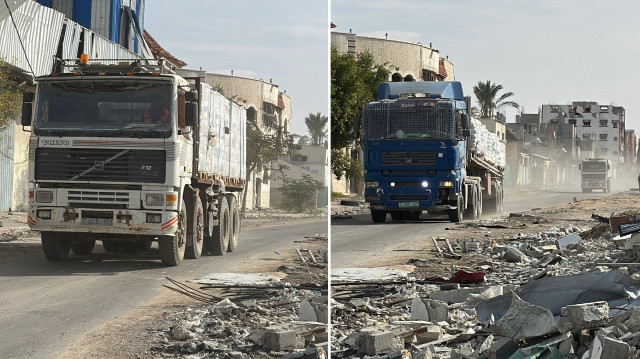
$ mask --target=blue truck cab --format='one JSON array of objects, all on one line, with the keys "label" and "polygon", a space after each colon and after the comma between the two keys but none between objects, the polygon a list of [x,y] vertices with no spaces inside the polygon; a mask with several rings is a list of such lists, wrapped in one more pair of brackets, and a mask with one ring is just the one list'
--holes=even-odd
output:
[{"label": "blue truck cab", "polygon": [[500,171],[494,169],[493,183],[490,174],[483,189],[483,180],[486,170],[474,161],[473,176],[468,171],[471,163],[467,149],[467,139],[469,135],[469,117],[467,113],[468,103],[463,94],[461,83],[456,81],[446,82],[398,82],[382,83],[379,88],[378,100],[365,105],[362,113],[363,129],[363,158],[365,173],[365,201],[369,204],[373,223],[385,222],[388,212],[393,220],[418,220],[424,211],[448,214],[450,221],[460,222],[466,212],[476,219],[482,212],[482,192],[493,185],[495,193]]}]

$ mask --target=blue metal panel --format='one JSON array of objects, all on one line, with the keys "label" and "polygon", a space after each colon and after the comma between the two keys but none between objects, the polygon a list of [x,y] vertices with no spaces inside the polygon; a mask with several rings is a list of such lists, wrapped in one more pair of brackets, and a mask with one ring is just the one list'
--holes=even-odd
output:
[{"label": "blue metal panel", "polygon": [[12,121],[9,125],[0,129],[0,211],[7,211],[11,208],[13,188],[14,160],[14,141],[15,127]]},{"label": "blue metal panel", "polygon": [[118,44],[120,40],[120,28],[121,16],[122,0],[111,0],[111,8],[110,31],[110,40]]},{"label": "blue metal panel", "polygon": [[92,2],[93,1],[79,0],[74,0],[73,9],[73,20],[81,25],[86,28],[91,29]]}]

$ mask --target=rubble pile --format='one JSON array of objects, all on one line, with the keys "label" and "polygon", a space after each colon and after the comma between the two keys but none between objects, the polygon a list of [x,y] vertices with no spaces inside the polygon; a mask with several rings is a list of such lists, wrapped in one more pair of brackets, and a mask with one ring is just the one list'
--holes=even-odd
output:
[{"label": "rubble pile", "polygon": [[[164,328],[154,331],[157,344],[152,350],[154,357],[163,358],[191,357],[196,358],[294,358],[301,357],[326,358],[328,312],[326,290],[306,289],[281,283],[278,279],[264,275],[229,274],[225,277],[218,273],[194,281],[205,285],[197,289],[170,279],[174,290],[207,303],[213,304],[195,308],[187,307],[185,311],[165,313],[165,323],[172,323]],[[250,284],[248,276],[253,276]]]},{"label": "rubble pile", "polygon": [[[640,358],[640,263],[634,263],[640,239],[613,237],[609,231],[595,230],[569,224],[563,227],[552,227],[543,232],[513,235],[498,242],[492,239],[460,239],[448,243],[457,256],[480,256],[486,258],[472,268],[451,268],[450,278],[388,278],[356,282],[332,279],[332,357],[339,358],[533,358]],[[453,257],[445,244],[439,252],[435,247],[432,255]],[[495,222],[479,224],[483,226],[502,226]],[[408,350],[412,355],[403,354],[400,350]],[[433,242],[442,244],[444,240],[440,239]]]}]

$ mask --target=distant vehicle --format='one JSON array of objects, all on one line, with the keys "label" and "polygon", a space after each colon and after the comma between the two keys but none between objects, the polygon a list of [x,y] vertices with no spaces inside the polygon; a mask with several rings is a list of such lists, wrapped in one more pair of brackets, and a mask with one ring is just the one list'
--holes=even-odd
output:
[{"label": "distant vehicle", "polygon": [[[464,218],[477,219],[484,211],[501,212],[503,204],[503,176],[505,147],[496,134],[490,132],[477,120],[471,120],[468,115],[469,99],[465,99],[460,82],[394,82],[380,84],[378,100],[365,105],[361,118],[363,125],[363,142],[365,177],[365,200],[370,206],[371,217],[374,223],[385,222],[388,212],[393,220],[419,219],[423,211],[446,213],[452,222],[460,222]],[[359,131],[359,119],[356,124]]]},{"label": "distant vehicle", "polygon": [[581,182],[582,192],[588,193],[595,189],[600,189],[604,192],[610,192],[611,188],[612,168],[611,161],[603,158],[592,158],[590,159],[584,159],[578,168],[581,170]]},{"label": "distant vehicle", "polygon": [[240,223],[239,196],[245,185],[245,140],[246,110],[229,101],[202,81],[205,72],[185,71],[185,75],[200,74],[194,77],[180,76],[163,60],[100,60],[90,63],[84,54],[81,60],[62,60],[56,64],[56,72],[36,79],[36,92],[25,94],[22,125],[32,127],[29,151],[29,227],[40,232],[46,259],[56,261],[66,259],[70,249],[77,254],[91,254],[97,239],[101,241],[106,251],[114,252],[148,248],[157,240],[162,262],[170,266],[178,265],[184,258],[199,258],[204,251],[220,255],[236,249]]}]

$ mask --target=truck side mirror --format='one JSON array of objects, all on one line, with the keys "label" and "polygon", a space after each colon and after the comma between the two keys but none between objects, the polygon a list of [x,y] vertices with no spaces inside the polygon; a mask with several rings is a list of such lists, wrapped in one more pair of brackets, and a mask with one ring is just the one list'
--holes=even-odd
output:
[{"label": "truck side mirror", "polygon": [[22,115],[21,120],[22,126],[30,126],[33,113],[33,107],[34,93],[30,92],[23,93]]},{"label": "truck side mirror", "polygon": [[466,138],[471,136],[471,131],[468,129],[463,129],[463,137],[465,137]]},{"label": "truck side mirror", "polygon": [[580,171],[582,167],[580,163],[579,165],[579,169]]},{"label": "truck side mirror", "polygon": [[470,125],[469,118],[468,114],[464,113],[462,114],[461,115],[461,123],[463,130],[467,130],[470,129]]},{"label": "truck side mirror", "polygon": [[185,92],[185,100],[188,102],[198,102],[198,92],[196,91]]},{"label": "truck side mirror", "polygon": [[196,102],[187,102],[185,105],[185,122],[186,126],[193,126],[197,125],[198,121],[198,103]]}]

